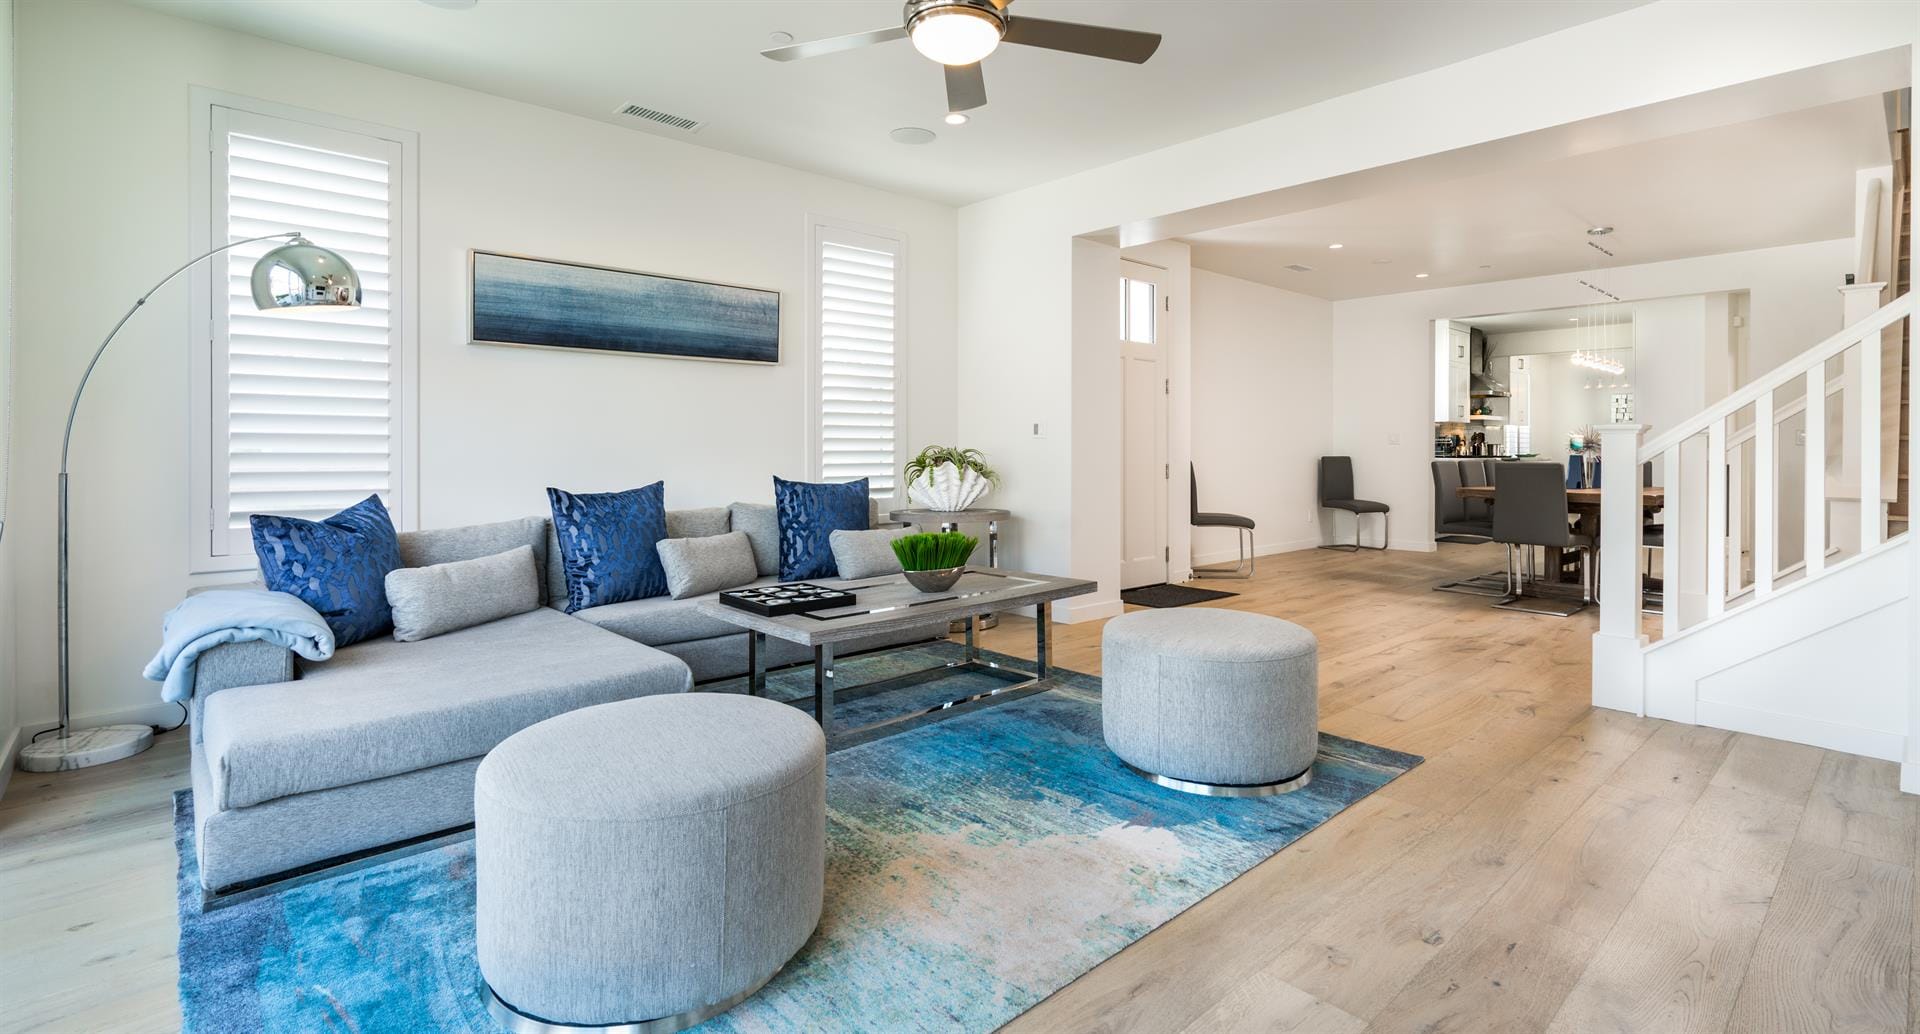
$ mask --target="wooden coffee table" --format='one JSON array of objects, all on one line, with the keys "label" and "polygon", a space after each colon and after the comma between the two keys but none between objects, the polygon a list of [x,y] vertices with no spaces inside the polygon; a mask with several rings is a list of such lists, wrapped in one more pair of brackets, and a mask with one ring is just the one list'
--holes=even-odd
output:
[{"label": "wooden coffee table", "polygon": [[[749,633],[749,692],[763,696],[766,692],[766,642],[769,635],[813,650],[814,710],[832,751],[1051,689],[1051,602],[1094,592],[1098,585],[1093,581],[975,567],[971,567],[948,592],[929,594],[914,589],[902,575],[884,576],[837,586],[855,592],[859,600],[851,607],[767,618],[708,599],[700,603],[702,613],[740,627]],[[835,646],[867,637],[927,625],[931,634],[957,619],[967,623],[964,658],[933,668],[849,688],[835,685]],[[834,714],[835,700],[854,700],[946,677],[961,671],[980,671],[1008,681],[1005,686],[916,709],[902,715],[850,729],[838,729]],[[1036,607],[1036,663],[1030,672],[980,658],[976,633],[979,615]]]}]

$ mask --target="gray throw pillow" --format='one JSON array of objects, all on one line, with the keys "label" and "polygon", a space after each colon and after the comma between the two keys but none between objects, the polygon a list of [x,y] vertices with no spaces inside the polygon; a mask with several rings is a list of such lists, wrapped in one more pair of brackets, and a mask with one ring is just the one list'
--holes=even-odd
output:
[{"label": "gray throw pillow", "polygon": [[747,535],[751,543],[758,576],[776,576],[780,571],[779,528],[776,507],[771,504],[755,504],[736,502],[731,505],[731,529]]},{"label": "gray throw pillow", "polygon": [[385,591],[393,616],[393,638],[402,641],[418,641],[533,610],[540,606],[541,589],[533,549],[526,544],[498,554],[425,567],[397,569],[386,574]]},{"label": "gray throw pillow", "polygon": [[902,567],[892,549],[892,541],[915,531],[909,527],[857,531],[837,530],[830,532],[829,542],[840,578],[855,579],[901,573]]},{"label": "gray throw pillow", "polygon": [[758,575],[754,553],[748,535],[737,531],[718,535],[662,540],[657,547],[671,598],[681,599],[745,585],[756,580]]}]

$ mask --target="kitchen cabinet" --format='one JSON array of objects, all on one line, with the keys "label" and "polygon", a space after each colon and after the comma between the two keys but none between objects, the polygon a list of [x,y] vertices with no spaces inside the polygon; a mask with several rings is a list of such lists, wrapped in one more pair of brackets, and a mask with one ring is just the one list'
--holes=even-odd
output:
[{"label": "kitchen cabinet", "polygon": [[1434,323],[1434,366],[1435,378],[1434,421],[1439,422],[1465,422],[1470,417],[1471,345],[1469,329],[1465,326],[1442,320]]}]

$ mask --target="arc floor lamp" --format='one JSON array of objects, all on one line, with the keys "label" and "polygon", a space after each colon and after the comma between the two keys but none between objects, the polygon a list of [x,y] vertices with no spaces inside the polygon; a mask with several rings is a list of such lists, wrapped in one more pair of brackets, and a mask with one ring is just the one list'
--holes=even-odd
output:
[{"label": "arc floor lamp", "polygon": [[362,295],[359,277],[350,264],[337,253],[310,243],[299,231],[286,231],[233,241],[216,247],[180,265],[138,298],[108,333],[87,365],[74,394],[66,424],[58,478],[58,599],[57,606],[59,726],[23,748],[17,761],[21,769],[35,773],[85,768],[135,755],[151,746],[154,728],[146,725],[119,724],[77,730],[71,727],[68,598],[68,455],[78,408],[88,380],[111,341],[153,294],[201,261],[244,244],[286,237],[288,242],[270,250],[255,263],[251,275],[251,292],[256,308],[274,313],[296,309],[341,309],[359,306]]}]

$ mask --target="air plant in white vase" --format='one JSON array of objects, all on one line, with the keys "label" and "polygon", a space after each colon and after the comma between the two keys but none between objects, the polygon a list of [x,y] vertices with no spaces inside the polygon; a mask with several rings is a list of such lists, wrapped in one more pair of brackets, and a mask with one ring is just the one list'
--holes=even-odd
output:
[{"label": "air plant in white vase", "polygon": [[964,510],[972,506],[992,487],[999,483],[999,476],[977,450],[946,446],[928,446],[908,462],[904,468],[910,501],[932,510],[947,512]]}]

